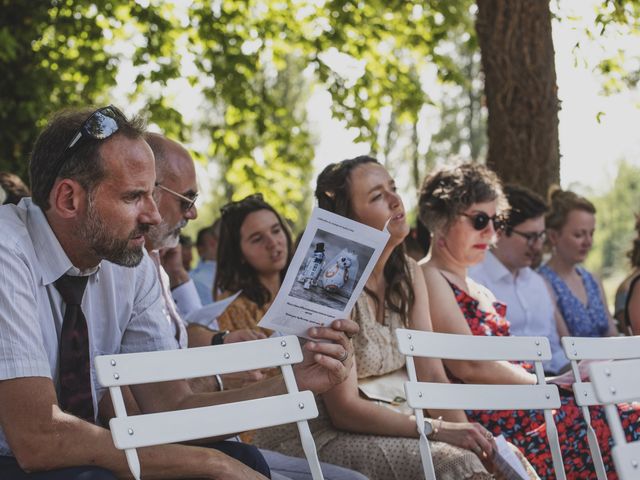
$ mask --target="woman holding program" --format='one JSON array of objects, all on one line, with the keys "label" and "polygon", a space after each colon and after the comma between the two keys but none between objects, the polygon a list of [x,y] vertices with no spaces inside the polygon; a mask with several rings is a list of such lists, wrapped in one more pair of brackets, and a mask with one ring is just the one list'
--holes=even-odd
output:
[{"label": "woman holding program", "polygon": [[[356,366],[347,381],[323,395],[319,401],[320,417],[310,422],[320,458],[361,472],[373,479],[386,480],[423,478],[415,419],[408,413],[366,398],[360,392],[358,383],[370,378],[391,382],[402,392],[402,381],[396,374],[404,370],[405,359],[398,351],[394,329],[403,327],[430,330],[429,303],[424,281],[415,262],[404,254],[403,240],[409,232],[403,203],[396,191],[395,183],[385,168],[372,158],[364,156],[330,165],[321,173],[317,181],[316,196],[320,207],[380,230],[388,223],[390,238],[350,316],[361,325],[359,334],[354,339]],[[463,411],[432,411],[431,447],[438,479],[488,479],[494,477],[488,472],[495,447],[492,435],[478,423],[468,423]],[[263,447],[301,455],[295,426],[285,426],[256,433],[256,443]],[[419,379],[426,381],[448,381],[440,360],[416,359]],[[531,478],[538,478],[532,471]]]}]

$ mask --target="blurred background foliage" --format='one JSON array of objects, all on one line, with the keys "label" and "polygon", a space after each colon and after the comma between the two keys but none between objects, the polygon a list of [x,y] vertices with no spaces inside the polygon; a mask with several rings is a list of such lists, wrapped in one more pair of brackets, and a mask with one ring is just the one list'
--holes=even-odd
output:
[{"label": "blurred background foliage", "polygon": [[[192,147],[193,155],[214,178],[208,185],[211,197],[191,231],[213,220],[220,205],[260,190],[299,232],[312,205],[314,134],[308,120],[307,101],[319,84],[331,94],[333,116],[359,132],[356,140],[369,143],[372,152],[393,172],[406,172],[414,188],[431,167],[454,158],[482,161],[486,153],[486,123],[479,49],[474,25],[477,6],[473,0],[193,0],[189,1],[149,0],[0,0],[0,170],[9,170],[26,178],[28,155],[37,134],[51,113],[64,107],[110,103],[115,90],[125,97],[129,112],[143,112],[158,129]],[[599,210],[596,248],[588,266],[604,273],[623,267],[633,228],[633,212],[614,207],[638,204],[639,169],[622,162],[613,190],[595,199]],[[614,33],[638,35],[640,0],[602,0],[595,23],[584,33],[587,39]],[[599,65],[605,91],[612,92],[638,84],[640,63],[617,51]],[[198,87],[198,100],[194,115],[185,116],[180,92],[188,87]],[[419,136],[425,118],[436,118],[438,126],[424,149]],[[448,87],[435,101],[425,86],[429,74]],[[343,56],[351,60],[341,67],[334,60]]]},{"label": "blurred background foliage", "polygon": [[[473,27],[473,2],[469,0],[423,1],[320,1],[288,0],[267,2],[242,0],[173,2],[162,0],[137,1],[1,0],[0,51],[3,75],[0,81],[0,169],[13,171],[25,177],[29,148],[50,114],[60,108],[91,103],[107,103],[114,88],[127,92],[129,105],[137,105],[162,132],[188,144],[198,139],[208,145],[204,151],[194,152],[196,159],[216,164],[219,174],[214,184],[213,206],[260,190],[298,228],[303,224],[311,205],[314,143],[307,119],[306,103],[315,85],[323,85],[331,94],[333,116],[358,129],[357,141],[369,142],[372,152],[393,169],[393,155],[398,164],[410,159],[412,182],[415,186],[438,155],[455,155],[465,142],[471,143],[477,159],[483,141],[480,100],[482,84],[476,82],[474,95],[465,93],[473,87],[468,64],[479,70],[479,59]],[[448,98],[442,132],[435,140],[444,145],[427,153],[418,152],[418,142],[409,142],[398,152],[392,152],[401,135],[417,138],[419,111],[432,104],[422,84],[426,68],[436,65],[439,80],[457,85],[462,96]],[[166,89],[176,80],[199,86],[201,97],[195,117],[187,119]],[[355,58],[362,69],[356,79],[331,65],[331,55]]]}]

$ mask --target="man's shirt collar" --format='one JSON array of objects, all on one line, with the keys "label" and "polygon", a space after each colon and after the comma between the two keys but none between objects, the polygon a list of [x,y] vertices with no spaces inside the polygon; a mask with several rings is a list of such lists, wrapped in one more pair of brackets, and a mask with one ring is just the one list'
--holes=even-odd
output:
[{"label": "man's shirt collar", "polygon": [[21,206],[26,207],[27,213],[27,227],[30,235],[33,240],[35,252],[41,267],[41,274],[42,284],[46,286],[53,283],[64,274],[79,275],[90,275],[95,273],[99,270],[99,266],[82,271],[73,265],[50,226],[44,213],[39,206],[35,205],[30,198],[25,198],[21,200]]}]

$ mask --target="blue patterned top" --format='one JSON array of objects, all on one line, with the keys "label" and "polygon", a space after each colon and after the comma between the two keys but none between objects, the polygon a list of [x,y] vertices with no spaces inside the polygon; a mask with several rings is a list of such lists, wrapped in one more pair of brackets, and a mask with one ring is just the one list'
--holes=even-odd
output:
[{"label": "blue patterned top", "polygon": [[575,267],[581,278],[587,294],[587,302],[586,306],[574,295],[565,282],[561,279],[557,273],[544,264],[538,270],[550,283],[555,294],[558,308],[563,317],[571,336],[592,337],[601,337],[607,335],[609,328],[608,317],[599,286],[594,278],[588,271],[581,267]]}]

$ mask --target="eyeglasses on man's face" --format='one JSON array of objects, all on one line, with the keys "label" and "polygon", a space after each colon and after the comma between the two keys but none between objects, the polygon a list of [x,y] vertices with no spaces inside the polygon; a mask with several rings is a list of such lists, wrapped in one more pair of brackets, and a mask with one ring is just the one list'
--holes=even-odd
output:
[{"label": "eyeglasses on man's face", "polygon": [[474,214],[461,213],[460,215],[464,216],[470,219],[473,227],[475,230],[480,231],[484,230],[489,224],[491,222],[495,231],[503,230],[505,226],[505,222],[502,216],[497,214],[490,216],[484,212],[479,212]]},{"label": "eyeglasses on man's face", "polygon": [[189,211],[193,208],[198,197],[198,193],[194,193],[190,198],[173,190],[157,182],[156,181],[155,187],[159,188],[171,194],[180,199],[181,210],[185,213]]},{"label": "eyeglasses on man's face", "polygon": [[526,239],[527,246],[532,246],[540,241],[544,241],[546,237],[546,231],[534,232],[523,232],[513,229],[510,231]]}]

